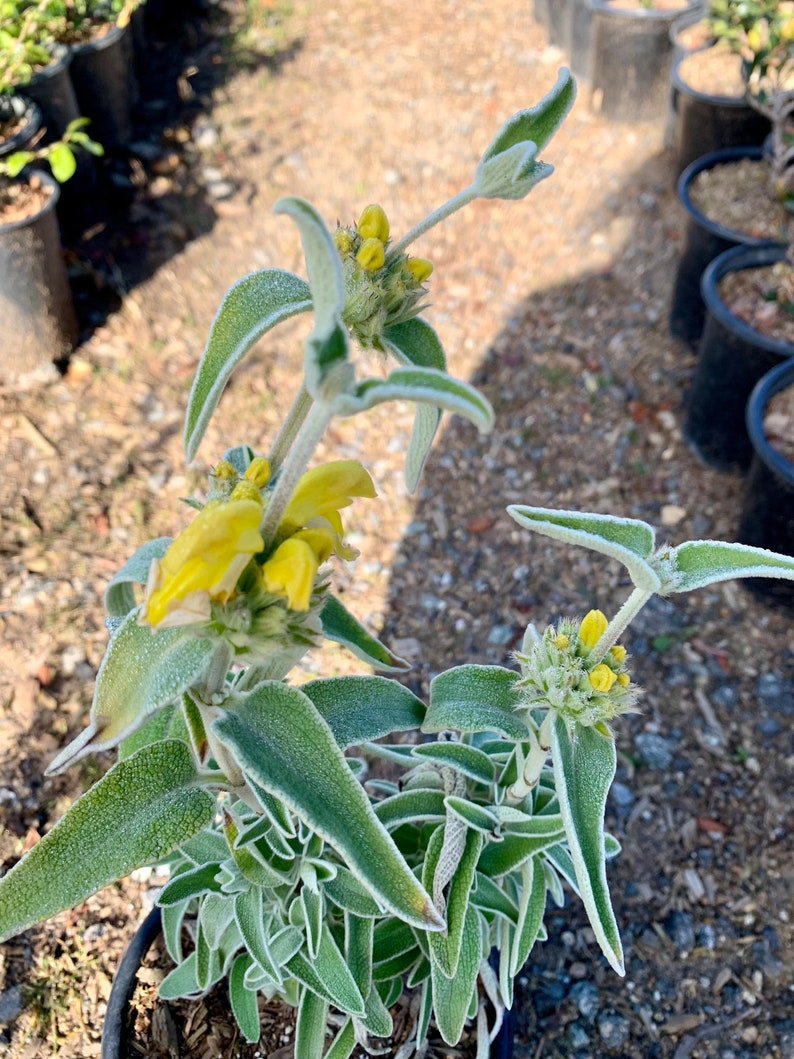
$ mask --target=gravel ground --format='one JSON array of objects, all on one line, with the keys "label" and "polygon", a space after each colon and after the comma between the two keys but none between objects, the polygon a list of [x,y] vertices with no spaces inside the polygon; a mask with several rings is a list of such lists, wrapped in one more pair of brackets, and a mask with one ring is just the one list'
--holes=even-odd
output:
[{"label": "gravel ground", "polygon": [[[42,780],[47,760],[83,727],[105,639],[100,600],[105,581],[141,540],[177,530],[188,517],[178,499],[198,487],[224,447],[244,440],[264,448],[294,392],[304,325],[284,326],[238,371],[195,463],[186,469],[179,443],[184,402],[209,324],[227,286],[254,267],[304,268],[296,232],[270,208],[285,192],[305,195],[330,220],[350,221],[368,201],[381,201],[397,234],[464,184],[500,121],[550,88],[561,60],[531,21],[528,5],[489,0],[407,6],[394,0],[338,0],[283,9],[262,1],[241,65],[222,38],[184,32],[179,39],[180,87],[164,128],[143,123],[136,182],[129,184],[132,218],[115,242],[79,244],[71,255],[85,340],[63,378],[1,391],[2,641],[0,645],[0,859],[9,866],[109,762],[88,763],[62,778]],[[454,419],[446,423],[416,497],[406,496],[400,473],[410,409],[391,409],[333,427],[326,451],[366,458],[382,496],[355,508],[354,541],[362,556],[344,577],[347,604],[415,663],[409,682],[423,692],[432,673],[463,661],[508,662],[525,626],[598,607],[612,612],[629,590],[621,570],[599,557],[527,536],[503,514],[508,502],[584,508],[643,518],[674,543],[697,536],[731,539],[738,521],[743,483],[701,466],[680,439],[681,411],[694,357],[666,334],[666,311],[684,221],[670,190],[672,169],[657,126],[614,127],[589,115],[584,94],[545,155],[558,170],[523,203],[477,203],[416,246],[435,263],[429,318],[442,336],[454,373],[474,380],[496,406],[497,428],[487,439]],[[641,713],[617,725],[621,763],[608,820],[625,849],[611,867],[611,884],[627,952],[626,980],[608,970],[575,903],[548,912],[550,941],[537,948],[524,974],[517,1012],[517,1056],[677,1059],[782,1059],[793,1056],[790,804],[794,657],[790,616],[770,612],[735,584],[648,605],[627,636],[633,678],[646,687]],[[145,872],[0,948],[0,1050],[12,1059],[94,1057],[112,969],[147,904]],[[346,655],[330,650],[308,664],[310,674],[358,671]]]}]

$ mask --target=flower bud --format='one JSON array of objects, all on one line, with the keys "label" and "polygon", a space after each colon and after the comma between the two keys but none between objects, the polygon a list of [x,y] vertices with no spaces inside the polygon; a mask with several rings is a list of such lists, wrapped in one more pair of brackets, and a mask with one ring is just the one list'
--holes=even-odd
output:
[{"label": "flower bud", "polygon": [[362,243],[356,255],[356,260],[360,266],[368,271],[376,271],[383,267],[385,260],[385,251],[383,242],[378,237],[367,237]]},{"label": "flower bud", "polygon": [[389,223],[385,213],[379,205],[373,204],[366,207],[362,213],[357,226],[357,232],[365,241],[371,238],[378,239],[382,244],[388,240],[390,231]]},{"label": "flower bud", "polygon": [[412,277],[414,282],[419,285],[426,281],[433,272],[433,265],[429,260],[421,258],[408,258],[405,264]]}]

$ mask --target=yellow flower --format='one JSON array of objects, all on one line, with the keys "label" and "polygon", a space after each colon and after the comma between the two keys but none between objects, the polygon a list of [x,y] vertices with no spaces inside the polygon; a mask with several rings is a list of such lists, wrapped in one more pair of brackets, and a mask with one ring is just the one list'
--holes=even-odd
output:
[{"label": "yellow flower", "polygon": [[282,539],[274,553],[266,561],[263,568],[263,580],[268,591],[286,598],[291,610],[305,610],[309,608],[316,575],[320,565],[335,551],[345,559],[354,558],[356,553],[342,544],[343,526],[339,511],[351,504],[354,497],[374,497],[376,493],[370,476],[357,460],[328,462],[302,475],[286,508],[277,532],[277,539]]},{"label": "yellow flower", "polygon": [[615,662],[620,665],[624,662],[627,652],[626,648],[621,645],[616,644],[611,648],[610,653]]},{"label": "yellow flower", "polygon": [[371,204],[364,209],[360,217],[357,227],[357,232],[365,241],[373,237],[383,243],[388,240],[390,232],[389,222],[382,207],[376,204]]},{"label": "yellow flower", "polygon": [[405,263],[407,268],[411,275],[414,282],[418,285],[423,283],[429,278],[433,271],[433,265],[429,260],[421,258],[408,258]]},{"label": "yellow flower", "polygon": [[360,266],[368,271],[376,271],[382,268],[385,262],[385,250],[383,242],[379,238],[372,237],[364,240],[356,253],[356,260]]},{"label": "yellow flower", "polygon": [[[229,500],[211,500],[172,543],[162,559],[152,563],[142,616],[150,625],[166,627],[208,620],[210,616],[210,601],[225,602],[233,592],[240,575],[252,556],[263,549],[264,541],[259,531],[263,508],[261,494],[254,498],[248,490],[237,486]],[[255,487],[247,482],[239,485]]]},{"label": "yellow flower", "polygon": [[589,674],[589,679],[591,684],[596,691],[604,693],[608,693],[618,678],[616,674],[604,663],[598,663]]},{"label": "yellow flower", "polygon": [[586,647],[591,650],[595,647],[604,631],[606,630],[608,623],[607,619],[603,612],[599,610],[592,610],[583,618],[579,631],[579,641]]},{"label": "yellow flower", "polygon": [[620,687],[625,688],[629,686],[630,682],[630,675],[626,672],[619,672],[617,675],[617,681]]}]

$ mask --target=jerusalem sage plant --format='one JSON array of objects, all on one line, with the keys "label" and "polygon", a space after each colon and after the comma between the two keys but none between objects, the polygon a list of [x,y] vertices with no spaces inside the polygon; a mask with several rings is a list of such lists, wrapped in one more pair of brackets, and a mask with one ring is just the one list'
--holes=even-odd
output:
[{"label": "jerusalem sage plant", "polygon": [[[246,1040],[259,1039],[258,993],[297,1006],[296,1059],[320,1059],[333,1007],[335,1034],[326,1056],[346,1059],[358,1041],[377,1052],[392,1031],[390,1008],[406,989],[415,991],[414,1024],[398,1055],[424,1052],[431,1018],[448,1044],[458,1043],[468,1018],[476,1022],[478,1055],[483,1056],[513,998],[513,982],[543,929],[547,895],[562,903],[564,881],[580,894],[606,959],[622,975],[624,957],[607,887],[606,862],[619,848],[604,830],[604,808],[617,757],[609,721],[635,706],[637,696],[618,637],[651,594],[685,591],[731,575],[794,576],[794,559],[712,541],[655,550],[652,528],[635,520],[518,506],[509,509],[519,524],[567,543],[588,546],[624,562],[637,588],[610,622],[600,610],[526,636],[514,670],[490,665],[456,666],[432,680],[428,706],[390,676],[358,676],[289,683],[292,667],[324,637],[344,643],[375,668],[395,672],[406,666],[334,597],[327,558],[350,559],[341,513],[356,500],[375,497],[370,476],[358,462],[345,459],[306,469],[329,422],[395,399],[413,400],[418,408],[405,470],[414,488],[444,408],[465,415],[483,431],[491,428],[492,410],[477,390],[447,374],[443,348],[420,313],[431,264],[405,253],[412,240],[473,198],[523,198],[551,169],[536,159],[574,102],[574,84],[565,70],[547,98],[507,122],[483,155],[470,186],[396,243],[380,206],[367,206],[356,224],[330,232],[310,204],[290,197],[276,207],[299,225],[309,281],[273,268],[251,274],[230,290],[217,316],[188,401],[184,444],[192,458],[233,368],[261,335],[290,315],[312,310],[315,327],[306,342],[304,380],[267,459],[244,445],[230,449],[211,474],[208,497],[178,538],[150,540],[124,565],[106,589],[110,642],[97,679],[89,726],[52,764],[53,772],[94,751],[118,747],[120,759],[0,882],[0,936],[8,937],[147,863],[168,861],[171,878],[160,895],[165,941],[175,966],[159,987],[162,997],[199,996],[226,976],[233,1013]],[[357,378],[350,338],[398,361],[385,377]],[[369,760],[387,758],[400,779],[366,779]]]}]

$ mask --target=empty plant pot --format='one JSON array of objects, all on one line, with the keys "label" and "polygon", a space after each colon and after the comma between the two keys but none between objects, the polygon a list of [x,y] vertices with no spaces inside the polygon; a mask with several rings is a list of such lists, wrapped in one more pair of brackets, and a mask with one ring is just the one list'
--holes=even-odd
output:
[{"label": "empty plant pot", "polygon": [[[794,556],[794,461],[775,444],[775,438],[767,435],[765,419],[770,400],[777,394],[794,387],[794,360],[789,360],[776,366],[758,382],[749,399],[746,412],[747,431],[753,447],[753,458],[746,484],[743,506],[738,532],[738,540],[742,543]],[[746,578],[742,583],[766,603],[794,612],[794,582],[769,578]],[[794,418],[789,425],[794,430]]]},{"label": "empty plant pot", "polygon": [[622,122],[638,122],[664,118],[668,103],[672,45],[670,41],[670,25],[681,13],[697,8],[695,2],[674,10],[642,6],[630,7],[618,6],[610,0],[588,0],[592,13],[592,79],[590,104],[592,110],[611,120]]},{"label": "empty plant pot", "polygon": [[794,345],[768,337],[751,327],[728,309],[718,292],[718,284],[731,272],[767,266],[785,259],[786,248],[772,245],[764,247],[735,247],[721,254],[708,266],[702,278],[702,293],[707,309],[707,318],[688,402],[684,431],[686,440],[704,462],[723,470],[747,471],[752,459],[753,447],[745,426],[745,408],[754,386],[771,369],[789,360],[794,352]]},{"label": "empty plant pot", "polygon": [[690,193],[692,183],[701,172],[724,163],[747,158],[760,160],[764,151],[761,147],[728,148],[705,155],[686,168],[679,178],[677,189],[679,200],[687,215],[684,242],[673,287],[669,324],[671,335],[693,345],[698,341],[703,331],[706,315],[706,307],[701,292],[701,278],[707,266],[722,252],[736,246],[756,247],[777,245],[773,239],[755,237],[727,227],[709,218],[695,205]]}]

